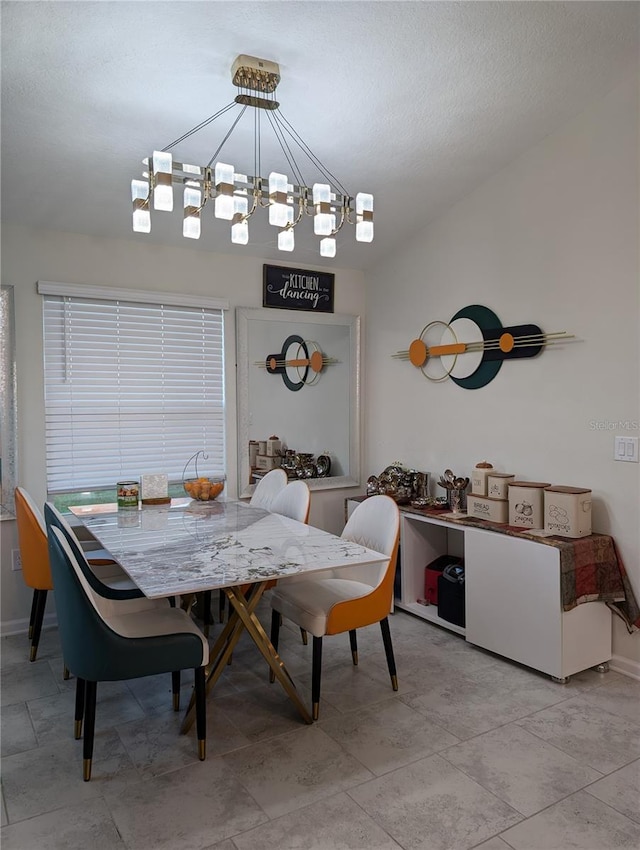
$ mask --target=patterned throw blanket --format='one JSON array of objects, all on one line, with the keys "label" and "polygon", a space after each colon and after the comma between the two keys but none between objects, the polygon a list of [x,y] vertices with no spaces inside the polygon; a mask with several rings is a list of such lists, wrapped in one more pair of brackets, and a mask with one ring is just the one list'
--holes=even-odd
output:
[{"label": "patterned throw blanket", "polygon": [[560,549],[562,610],[568,611],[585,602],[602,601],[623,620],[630,634],[640,629],[640,610],[622,560],[619,555],[612,537],[602,534],[593,534],[587,537],[574,539],[557,536],[546,536],[517,527],[495,523],[474,517],[443,515],[443,511],[435,509],[417,510],[412,508],[406,512],[421,513],[439,517],[461,525],[488,528],[499,533],[531,540]]}]

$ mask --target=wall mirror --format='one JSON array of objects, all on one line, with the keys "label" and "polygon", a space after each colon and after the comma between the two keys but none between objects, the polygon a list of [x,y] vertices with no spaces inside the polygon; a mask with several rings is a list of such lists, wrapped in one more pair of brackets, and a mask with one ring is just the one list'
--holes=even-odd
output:
[{"label": "wall mirror", "polygon": [[360,321],[358,316],[332,314],[302,314],[287,310],[238,308],[236,312],[238,420],[238,493],[247,497],[253,490],[249,450],[249,440],[264,441],[275,434],[288,449],[317,456],[328,455],[331,461],[330,475],[306,480],[312,490],[356,486],[360,483]]}]

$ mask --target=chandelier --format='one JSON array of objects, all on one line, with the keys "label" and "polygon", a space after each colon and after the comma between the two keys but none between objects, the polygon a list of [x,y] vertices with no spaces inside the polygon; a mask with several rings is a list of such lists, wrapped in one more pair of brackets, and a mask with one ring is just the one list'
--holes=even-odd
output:
[{"label": "chandelier", "polygon": [[[307,217],[312,217],[314,234],[319,237],[320,256],[331,258],[336,254],[336,235],[346,223],[355,226],[356,241],[369,242],[373,241],[373,195],[359,192],[353,198],[337,179],[332,175],[281,113],[274,94],[280,79],[280,70],[277,63],[240,54],[232,65],[232,79],[239,91],[233,101],[143,161],[143,179],[132,180],[133,231],[148,234],[151,229],[151,209],[172,212],[174,205],[174,186],[183,189],[183,237],[200,239],[202,212],[207,204],[213,207],[213,217],[230,221],[231,243],[246,245],[249,240],[249,221],[259,207],[268,209],[268,223],[278,229],[278,249],[293,252],[295,245],[294,229]],[[208,163],[203,166],[174,161],[170,150],[232,110],[238,113]],[[253,162],[254,175],[239,173],[232,164],[216,159],[250,106],[254,115]],[[261,176],[260,152],[263,114],[266,117],[291,172],[291,183],[288,174],[271,171],[267,177]],[[326,181],[306,185],[296,159],[302,152]]]}]

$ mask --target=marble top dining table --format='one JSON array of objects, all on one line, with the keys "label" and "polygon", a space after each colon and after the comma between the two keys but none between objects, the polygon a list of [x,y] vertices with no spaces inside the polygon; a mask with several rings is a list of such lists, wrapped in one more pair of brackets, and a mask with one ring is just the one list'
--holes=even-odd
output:
[{"label": "marble top dining table", "polygon": [[148,598],[159,598],[260,582],[351,565],[374,564],[389,560],[387,556],[314,527],[239,501],[221,500],[202,502],[179,499],[168,505],[144,506],[138,509],[103,506],[72,507],[71,511],[112,554],[130,577]]}]

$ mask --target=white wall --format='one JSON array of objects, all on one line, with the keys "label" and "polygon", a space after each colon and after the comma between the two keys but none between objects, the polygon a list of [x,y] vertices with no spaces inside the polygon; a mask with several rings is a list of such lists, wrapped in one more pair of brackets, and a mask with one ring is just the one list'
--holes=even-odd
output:
[{"label": "white wall", "polygon": [[[609,429],[609,423],[640,420],[639,363],[639,298],[638,83],[635,76],[484,184],[377,269],[368,281],[365,479],[396,459],[438,475],[447,467],[465,476],[479,460],[487,459],[499,469],[527,479],[593,488],[593,530],[613,534],[636,592],[640,598],[639,529],[640,465],[613,461],[613,434],[640,436],[640,430]],[[430,384],[412,364],[390,358],[393,353],[406,348],[430,320],[449,320],[462,307],[478,303],[493,309],[504,325],[534,323],[547,332],[565,330],[578,336],[579,342],[545,350],[537,358],[505,362],[493,382],[480,390],[463,390],[450,381]],[[640,662],[640,632],[630,637],[619,619],[614,617],[614,654]]]},{"label": "white wall", "polygon": [[[40,280],[208,295],[228,299],[232,307],[262,307],[262,259],[239,255],[215,254],[193,249],[150,246],[144,243],[144,237],[130,241],[118,241],[4,225],[2,231],[2,282],[15,287],[16,345],[18,388],[18,480],[41,505],[46,498],[42,324],[41,296],[36,293],[36,282]],[[17,547],[14,523],[6,520],[2,525],[2,593],[0,613],[3,632],[25,625],[28,620],[31,594],[24,586],[20,572],[11,572],[11,549]],[[235,310],[229,309],[225,321],[227,458],[228,494],[233,497],[237,495],[236,398],[235,383]],[[365,299],[364,275],[358,271],[335,269],[335,312],[364,317]],[[339,533],[344,525],[344,498],[351,490],[313,491],[310,521],[317,526]]]}]

